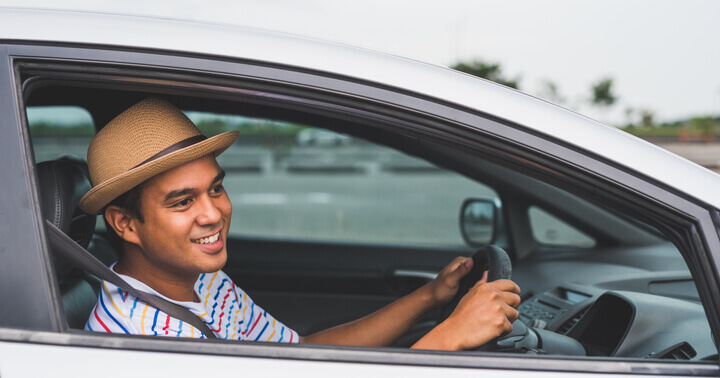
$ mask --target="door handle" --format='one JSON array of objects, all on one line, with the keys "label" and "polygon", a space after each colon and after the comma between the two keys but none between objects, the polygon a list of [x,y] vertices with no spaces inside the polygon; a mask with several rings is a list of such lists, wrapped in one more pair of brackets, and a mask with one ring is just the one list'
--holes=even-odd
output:
[{"label": "door handle", "polygon": [[407,269],[396,269],[390,274],[397,278],[407,278],[424,279],[428,281],[428,282],[433,280],[437,277],[438,273],[437,272],[421,270]]},{"label": "door handle", "polygon": [[415,290],[433,280],[437,277],[438,273],[432,271],[409,269],[395,269],[390,272],[388,283],[391,290],[397,294],[402,295],[409,293]]}]

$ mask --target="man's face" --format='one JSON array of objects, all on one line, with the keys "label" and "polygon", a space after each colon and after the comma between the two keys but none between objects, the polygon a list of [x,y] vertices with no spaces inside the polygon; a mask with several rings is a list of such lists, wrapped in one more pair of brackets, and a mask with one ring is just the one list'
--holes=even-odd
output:
[{"label": "man's face", "polygon": [[145,222],[133,221],[145,259],[157,269],[181,275],[191,275],[219,271],[226,262],[227,257],[226,244],[232,210],[232,205],[222,185],[224,174],[213,157],[209,155],[158,175],[146,182],[140,194],[141,211]]}]

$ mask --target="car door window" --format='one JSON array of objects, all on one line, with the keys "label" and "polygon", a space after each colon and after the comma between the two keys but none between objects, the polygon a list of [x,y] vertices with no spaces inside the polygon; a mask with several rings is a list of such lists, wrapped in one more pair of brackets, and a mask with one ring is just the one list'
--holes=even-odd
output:
[{"label": "car door window", "polygon": [[36,162],[40,162],[55,159],[63,155],[74,156],[84,160],[90,142],[95,133],[92,116],[86,109],[78,106],[31,106],[26,108],[26,112],[30,133],[33,140],[33,149]]},{"label": "car door window", "polygon": [[497,193],[491,188],[423,160],[384,146],[321,128],[267,119],[197,112],[187,112],[201,130],[209,135],[228,130],[240,131],[239,141],[219,157],[219,164],[228,172],[225,181],[234,206],[231,233],[235,235],[372,243],[463,246],[464,242],[459,229],[458,216],[464,200],[473,197],[497,198]]}]

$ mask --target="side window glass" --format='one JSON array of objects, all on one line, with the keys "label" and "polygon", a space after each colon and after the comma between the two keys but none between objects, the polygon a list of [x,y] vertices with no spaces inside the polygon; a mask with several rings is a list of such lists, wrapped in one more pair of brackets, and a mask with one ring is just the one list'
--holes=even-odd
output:
[{"label": "side window glass", "polygon": [[235,235],[374,243],[462,246],[464,242],[459,227],[459,212],[464,200],[471,197],[497,198],[497,194],[488,187],[399,151],[325,129],[264,119],[193,112],[186,113],[207,136],[229,130],[239,130],[239,141],[217,159],[227,173],[225,184],[233,204],[233,218],[230,232]]},{"label": "side window glass", "polygon": [[75,106],[32,106],[27,108],[27,117],[33,144],[35,161],[40,162],[55,159],[64,155],[71,155],[85,160],[88,146],[95,133],[92,116],[86,109]]},{"label": "side window glass", "polygon": [[539,244],[546,245],[575,247],[590,248],[594,247],[596,243],[594,239],[540,208],[532,205],[528,210],[528,214],[533,237]]}]

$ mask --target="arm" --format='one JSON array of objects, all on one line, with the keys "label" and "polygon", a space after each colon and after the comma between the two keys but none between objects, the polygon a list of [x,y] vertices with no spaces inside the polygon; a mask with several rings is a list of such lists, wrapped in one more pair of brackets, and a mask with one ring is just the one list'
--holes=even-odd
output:
[{"label": "arm", "polygon": [[322,331],[306,337],[302,337],[300,341],[310,343],[351,345],[362,346],[384,346],[389,345],[405,333],[427,312],[450,301],[457,291],[460,279],[472,269],[472,259],[458,257],[442,270],[436,279],[402,298],[371,314],[357,320]]}]

